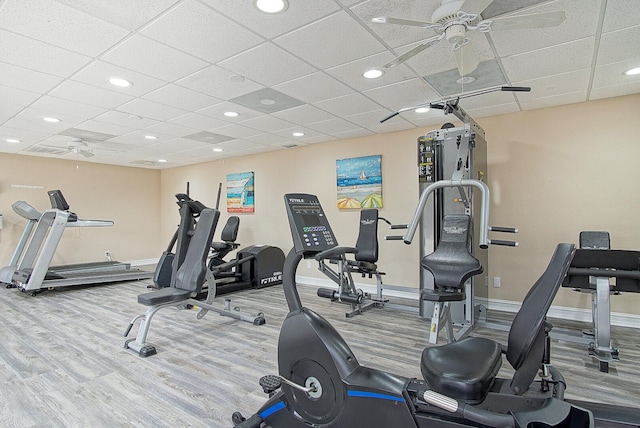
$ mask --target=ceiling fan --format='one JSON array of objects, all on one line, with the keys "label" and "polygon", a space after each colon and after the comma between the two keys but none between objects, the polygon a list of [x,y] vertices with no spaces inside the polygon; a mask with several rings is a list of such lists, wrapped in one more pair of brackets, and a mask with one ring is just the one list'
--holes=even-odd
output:
[{"label": "ceiling fan", "polygon": [[89,158],[95,156],[92,149],[83,139],[79,138],[72,138],[72,140],[67,143],[66,147],[62,147],[50,145],[40,144],[40,146],[59,150],[63,150],[65,149],[69,152],[81,155],[84,157]]},{"label": "ceiling fan", "polygon": [[465,75],[476,69],[479,64],[479,60],[477,52],[466,35],[467,31],[489,32],[496,30],[553,27],[561,24],[566,17],[565,11],[558,11],[501,17],[489,19],[481,19],[480,15],[489,5],[494,0],[442,0],[441,6],[434,12],[431,18],[431,22],[425,22],[385,17],[372,18],[372,22],[379,23],[415,26],[435,31],[437,35],[426,40],[422,43],[383,66],[389,68],[402,63],[428,48],[444,38],[453,45],[453,50],[460,75]]}]

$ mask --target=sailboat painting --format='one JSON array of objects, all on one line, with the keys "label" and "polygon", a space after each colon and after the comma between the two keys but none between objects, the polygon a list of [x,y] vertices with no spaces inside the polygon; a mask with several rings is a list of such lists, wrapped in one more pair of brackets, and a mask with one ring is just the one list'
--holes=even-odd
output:
[{"label": "sailboat painting", "polygon": [[226,174],[227,188],[227,212],[232,213],[254,213],[254,172],[245,172],[243,173]]},{"label": "sailboat painting", "polygon": [[362,157],[336,160],[337,188],[337,206],[341,209],[379,208],[383,207],[382,190],[381,155],[374,155]]}]

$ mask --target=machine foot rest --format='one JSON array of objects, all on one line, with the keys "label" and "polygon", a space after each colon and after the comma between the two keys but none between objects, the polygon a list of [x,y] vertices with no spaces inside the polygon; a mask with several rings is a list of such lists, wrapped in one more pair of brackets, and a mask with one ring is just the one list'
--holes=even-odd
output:
[{"label": "machine foot rest", "polygon": [[[145,358],[157,354],[157,351],[154,345],[148,344],[147,344],[143,346],[137,351],[140,357]],[[130,341],[131,342],[136,340],[134,339],[130,339],[126,341],[125,340],[124,348],[134,350],[134,349],[129,346]]]}]

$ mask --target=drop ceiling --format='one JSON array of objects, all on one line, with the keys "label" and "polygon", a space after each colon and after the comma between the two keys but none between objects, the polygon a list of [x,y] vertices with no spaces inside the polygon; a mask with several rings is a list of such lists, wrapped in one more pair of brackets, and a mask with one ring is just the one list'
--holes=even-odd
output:
[{"label": "drop ceiling", "polygon": [[[461,85],[450,43],[442,41],[374,79],[363,79],[362,72],[382,66],[435,34],[432,30],[416,27],[372,23],[371,18],[382,16],[429,22],[440,0],[290,0],[286,11],[276,14],[259,13],[251,0],[0,0],[0,152],[149,168],[166,168],[444,123],[442,112],[435,109],[421,115],[410,110],[380,124],[380,120],[396,110],[499,84],[532,87],[531,93],[496,92],[462,100],[460,105],[475,118],[606,98],[640,92],[640,76],[624,76],[623,71],[640,65],[640,8],[637,0],[494,0],[486,9],[482,18],[562,10],[567,18],[559,27],[467,33],[479,54],[480,66],[470,74],[477,82]],[[115,87],[108,82],[112,76],[132,81],[131,87]],[[90,157],[85,157],[69,143],[81,139]],[[43,122],[42,117],[58,117],[59,123]],[[223,115],[229,110],[239,114],[234,118]]]}]

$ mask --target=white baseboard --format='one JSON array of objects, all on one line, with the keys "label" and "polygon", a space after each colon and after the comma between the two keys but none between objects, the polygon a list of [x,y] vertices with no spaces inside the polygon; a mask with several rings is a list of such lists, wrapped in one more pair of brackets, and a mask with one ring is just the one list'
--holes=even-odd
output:
[{"label": "white baseboard", "polygon": [[[552,305],[548,313],[549,318],[553,318],[591,323],[592,321],[592,314],[590,309],[583,309],[558,306]],[[489,310],[493,310],[512,313],[516,313],[520,308],[521,302],[494,299],[476,298],[476,303],[484,306]],[[636,327],[640,326],[640,315],[612,312],[610,318],[610,325],[626,327]],[[318,287],[336,287],[335,283],[328,279],[298,276],[297,280],[300,285],[304,285]],[[418,290],[405,292],[391,289],[384,289],[384,295],[390,297],[404,298],[418,300]],[[375,285],[359,283],[356,283],[356,287],[368,293],[373,294],[377,292]]]},{"label": "white baseboard", "polygon": [[160,258],[154,258],[150,259],[147,259],[133,260],[126,262],[128,263],[132,266],[153,265],[158,263],[159,259]]}]

